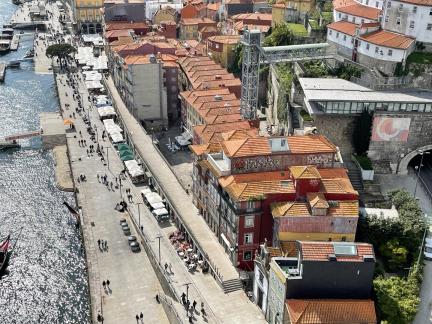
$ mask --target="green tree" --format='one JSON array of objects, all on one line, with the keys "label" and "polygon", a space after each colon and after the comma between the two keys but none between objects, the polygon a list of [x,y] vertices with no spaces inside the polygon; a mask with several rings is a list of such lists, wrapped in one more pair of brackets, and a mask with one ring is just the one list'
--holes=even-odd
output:
[{"label": "green tree", "polygon": [[234,49],[234,58],[233,63],[232,65],[228,67],[228,71],[237,75],[239,75],[241,76],[242,71],[243,51],[243,46],[240,42]]},{"label": "green tree", "polygon": [[60,68],[64,67],[63,66],[64,60],[72,54],[72,53],[76,52],[76,49],[71,45],[66,43],[62,43],[60,44],[54,44],[49,46],[46,50],[46,56],[51,57],[49,58],[56,57],[59,59]]},{"label": "green tree", "polygon": [[353,142],[355,151],[357,155],[365,155],[369,148],[373,115],[365,109],[360,116],[357,117],[356,120],[353,132]]},{"label": "green tree", "polygon": [[379,248],[381,255],[387,258],[388,265],[390,269],[395,270],[402,267],[402,266],[406,265],[407,261],[408,250],[403,246],[400,245],[399,241],[395,238],[394,238],[387,242]]},{"label": "green tree", "polygon": [[386,278],[380,277],[374,280],[374,289],[377,297],[378,307],[383,318],[392,324],[407,324],[412,323],[417,311],[420,300],[419,295],[419,290],[420,283],[417,277],[417,271],[414,269],[408,277],[409,278],[393,277]]},{"label": "green tree", "polygon": [[293,42],[293,36],[291,31],[286,23],[285,23],[277,25],[273,28],[271,34],[265,38],[265,39],[263,43],[264,46],[278,46],[291,45]]}]

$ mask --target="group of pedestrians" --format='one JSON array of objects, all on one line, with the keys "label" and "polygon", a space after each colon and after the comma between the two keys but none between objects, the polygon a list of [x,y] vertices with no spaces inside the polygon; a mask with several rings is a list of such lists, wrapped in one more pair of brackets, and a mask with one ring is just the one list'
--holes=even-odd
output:
[{"label": "group of pedestrians", "polygon": [[139,316],[138,313],[135,317],[135,318],[137,322],[137,324],[140,320],[142,324],[143,322],[143,320],[144,316],[142,312],[140,312]]},{"label": "group of pedestrians", "polygon": [[112,291],[110,287],[110,282],[107,278],[107,280],[102,282],[102,284],[104,291],[106,294],[110,294]]},{"label": "group of pedestrians", "polygon": [[98,246],[100,251],[103,252],[105,251],[108,252],[108,244],[107,240],[98,239]]}]

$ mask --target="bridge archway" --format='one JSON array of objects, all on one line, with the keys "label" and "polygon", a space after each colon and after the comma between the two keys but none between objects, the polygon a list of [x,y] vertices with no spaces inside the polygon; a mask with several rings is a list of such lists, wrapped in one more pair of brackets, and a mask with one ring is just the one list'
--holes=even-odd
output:
[{"label": "bridge archway", "polygon": [[402,175],[406,175],[408,172],[408,166],[411,160],[418,155],[419,155],[419,150],[424,151],[428,151],[432,150],[432,145],[425,145],[427,146],[420,147],[417,149],[405,155],[401,160],[399,164],[398,171],[397,173]]}]

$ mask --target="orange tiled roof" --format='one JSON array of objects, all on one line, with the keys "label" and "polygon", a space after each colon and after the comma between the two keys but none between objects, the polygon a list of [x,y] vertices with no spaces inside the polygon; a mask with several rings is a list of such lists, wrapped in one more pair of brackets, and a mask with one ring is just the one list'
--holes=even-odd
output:
[{"label": "orange tiled roof", "polygon": [[381,30],[367,34],[361,35],[359,38],[370,43],[381,46],[400,49],[406,49],[410,47],[414,43],[415,39],[396,33],[385,30]]},{"label": "orange tiled roof", "polygon": [[289,168],[291,173],[295,179],[320,179],[321,177],[316,167],[312,165],[308,165],[310,166],[293,166]]},{"label": "orange tiled roof", "polygon": [[340,179],[334,178],[336,179],[322,179],[321,182],[321,191],[325,193],[329,193],[350,194],[354,194],[358,195],[358,192],[353,188],[351,183],[349,179],[343,178],[338,178]]},{"label": "orange tiled roof", "polygon": [[240,39],[240,35],[215,35],[217,36],[212,36],[208,38],[208,41],[224,44],[235,44],[239,43]]},{"label": "orange tiled roof", "polygon": [[309,299],[288,299],[286,302],[286,307],[291,324],[338,324],[342,323],[359,324],[377,324],[374,302],[371,300],[334,299],[321,299],[317,300]]},{"label": "orange tiled roof", "polygon": [[271,211],[273,218],[278,217],[300,217],[311,216],[308,206],[306,203],[298,202],[277,202],[279,203],[275,203],[271,204]]},{"label": "orange tiled roof", "polygon": [[233,130],[228,132],[222,133],[222,136],[223,140],[233,140],[246,138],[250,137],[254,137],[258,136],[258,129],[256,128],[251,128],[253,129],[245,130]]},{"label": "orange tiled roof", "polygon": [[337,8],[348,6],[357,3],[355,0],[333,0],[333,5],[334,9],[339,9]]},{"label": "orange tiled roof", "polygon": [[180,24],[185,25],[196,25],[202,23],[211,24],[215,24],[216,26],[216,22],[208,18],[182,18],[180,22]]},{"label": "orange tiled roof", "polygon": [[[270,138],[266,137],[260,137],[256,138],[252,138],[236,141],[229,141],[222,143],[225,153],[229,157],[239,157],[263,155],[268,155],[272,154],[270,144]],[[307,135],[305,136],[290,136],[286,137],[288,144],[289,151],[291,154],[314,153],[336,153],[336,147],[331,143],[322,135]]]},{"label": "orange tiled roof", "polygon": [[341,32],[348,35],[353,36],[356,34],[356,28],[359,27],[359,26],[353,23],[352,23],[345,21],[341,21],[331,23],[327,25],[327,28],[340,32]]},{"label": "orange tiled roof", "polygon": [[198,156],[209,153],[215,153],[220,151],[220,144],[218,143],[208,143],[206,144],[202,144],[190,145],[189,147],[194,154]]},{"label": "orange tiled roof", "polygon": [[194,127],[194,131],[197,135],[201,137],[203,141],[207,143],[210,142],[220,142],[223,140],[222,133],[234,130],[249,130],[254,128],[253,124],[248,121],[245,120],[238,122],[223,123],[217,124],[198,125]]},{"label": "orange tiled roof", "polygon": [[244,21],[236,21],[233,26],[235,30],[240,31],[241,31],[246,27],[250,30],[258,30],[262,33],[266,33],[270,30],[271,26],[265,25],[257,25],[244,23]]},{"label": "orange tiled roof", "polygon": [[365,243],[339,242],[329,242],[307,241],[299,241],[301,254],[303,260],[312,261],[328,261],[328,256],[331,254],[335,254],[334,245],[356,245],[356,255],[336,255],[337,261],[359,262],[363,262],[363,256],[367,256],[371,255],[374,256],[374,252],[373,248],[371,244]]},{"label": "orange tiled roof", "polygon": [[358,200],[353,200],[351,201],[336,201],[337,205],[332,205],[328,210],[328,215],[331,216],[341,216],[354,217],[358,217],[359,215],[359,204]]},{"label": "orange tiled roof", "polygon": [[226,114],[214,115],[208,116],[204,118],[206,123],[212,124],[213,123],[225,123],[229,122],[242,121],[242,116],[238,113],[232,113],[230,114]]},{"label": "orange tiled roof", "polygon": [[133,22],[109,21],[111,22],[107,22],[106,25],[105,29],[106,31],[115,30],[129,29],[140,28],[140,29],[145,28],[150,28],[150,26],[145,22]]},{"label": "orange tiled roof", "polygon": [[371,7],[357,3],[356,3],[349,5],[340,7],[336,9],[339,12],[345,13],[354,16],[361,17],[373,20],[378,20],[378,18],[381,12],[381,10],[377,8]]},{"label": "orange tiled roof", "polygon": [[311,208],[329,208],[329,205],[323,193],[307,193],[307,199]]},{"label": "orange tiled roof", "polygon": [[401,0],[401,2],[403,2],[407,3],[420,5],[425,6],[432,6],[432,0]]},{"label": "orange tiled roof", "polygon": [[105,35],[106,38],[117,37],[125,37],[130,36],[135,32],[131,29],[121,29],[117,30],[111,30],[106,32]]},{"label": "orange tiled roof", "polygon": [[348,179],[348,175],[347,173],[348,171],[344,168],[319,168],[318,171],[320,174],[322,179],[344,178],[346,179]]},{"label": "orange tiled roof", "polygon": [[248,19],[253,20],[258,20],[271,22],[272,20],[272,14],[260,13],[242,13],[231,16],[231,18],[235,21]]},{"label": "orange tiled roof", "polygon": [[244,201],[252,198],[257,199],[268,194],[281,193],[294,193],[295,191],[293,183],[289,179],[289,172],[284,172],[276,171],[274,172],[269,172],[245,174],[237,174],[219,178],[219,182],[232,198],[238,201]]},{"label": "orange tiled roof", "polygon": [[211,3],[207,4],[207,9],[210,10],[214,11],[218,11],[221,5],[221,3]]}]

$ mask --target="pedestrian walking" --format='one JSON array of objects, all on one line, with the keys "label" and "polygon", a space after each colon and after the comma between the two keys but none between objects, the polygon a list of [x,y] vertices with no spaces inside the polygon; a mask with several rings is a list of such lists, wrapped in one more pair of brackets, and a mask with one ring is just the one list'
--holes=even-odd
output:
[{"label": "pedestrian walking", "polygon": [[160,303],[158,294],[156,294],[155,298],[158,304],[159,303]]},{"label": "pedestrian walking", "polygon": [[89,150],[87,148],[87,156],[89,156]]},{"label": "pedestrian walking", "polygon": [[202,301],[201,304],[201,313],[204,315],[206,315],[204,307],[204,303]]},{"label": "pedestrian walking", "polygon": [[102,285],[105,291],[106,286],[106,282],[104,281],[103,280]]},{"label": "pedestrian walking", "polygon": [[192,306],[194,311],[195,311],[197,303],[194,299]]},{"label": "pedestrian walking", "polygon": [[172,275],[173,272],[172,269],[172,265],[173,264],[169,263],[169,271]]},{"label": "pedestrian walking", "polygon": [[142,321],[143,319],[143,314],[144,313],[140,312],[140,316],[139,316]]},{"label": "pedestrian walking", "polygon": [[108,244],[106,239],[105,241],[105,245],[104,243],[105,249],[107,252],[108,250]]},{"label": "pedestrian walking", "polygon": [[107,278],[106,284],[109,289],[110,282]]},{"label": "pedestrian walking", "polygon": [[139,320],[139,317],[137,313],[136,318],[137,324]]},{"label": "pedestrian walking", "polygon": [[99,174],[97,174],[97,179],[99,183],[100,181]]},{"label": "pedestrian walking", "polygon": [[98,246],[100,250],[101,247],[101,241],[99,238],[97,242],[98,242]]}]

